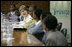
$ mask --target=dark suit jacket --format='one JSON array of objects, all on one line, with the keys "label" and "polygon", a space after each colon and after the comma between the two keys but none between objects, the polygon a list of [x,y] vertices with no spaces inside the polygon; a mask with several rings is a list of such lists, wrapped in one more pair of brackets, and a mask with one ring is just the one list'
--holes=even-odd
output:
[{"label": "dark suit jacket", "polygon": [[60,32],[56,30],[57,31],[50,31],[47,33],[47,37],[45,43],[46,41],[46,46],[67,46],[67,44],[65,36]]}]

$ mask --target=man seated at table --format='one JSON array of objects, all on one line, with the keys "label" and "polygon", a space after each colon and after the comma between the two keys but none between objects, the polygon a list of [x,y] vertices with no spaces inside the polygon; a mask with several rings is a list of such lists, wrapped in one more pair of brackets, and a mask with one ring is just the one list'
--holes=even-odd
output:
[{"label": "man seated at table", "polygon": [[[65,36],[61,32],[56,29],[58,22],[57,20],[56,17],[50,14],[41,14],[44,15],[42,16],[42,25],[43,25],[43,28],[46,31],[46,34],[47,36],[46,36],[45,44],[46,46],[67,46],[67,42],[66,42],[66,39]],[[44,19],[43,16],[46,16]],[[46,16],[47,15],[47,16]]]},{"label": "man seated at table", "polygon": [[33,13],[33,17],[36,22],[35,25],[33,25],[28,28],[28,31],[31,35],[32,34],[41,41],[42,41],[42,36],[43,38],[44,33],[41,22],[40,17],[40,16],[42,12],[42,10],[40,9],[36,9]]},{"label": "man seated at table", "polygon": [[[48,11],[43,11],[40,17],[41,21],[41,23],[43,19],[49,15],[53,15]],[[45,44],[46,39],[47,35],[47,33],[43,28],[44,33],[45,31],[43,38],[42,37],[42,42]]]},{"label": "man seated at table", "polygon": [[35,5],[29,5],[29,13],[31,16],[32,18],[33,16],[33,10],[34,12],[37,8],[37,6]]},{"label": "man seated at table", "polygon": [[11,4],[13,5],[10,5],[10,11],[7,15],[7,19],[14,22],[17,21],[18,21],[18,17],[15,13],[16,9],[16,5],[15,4]]}]

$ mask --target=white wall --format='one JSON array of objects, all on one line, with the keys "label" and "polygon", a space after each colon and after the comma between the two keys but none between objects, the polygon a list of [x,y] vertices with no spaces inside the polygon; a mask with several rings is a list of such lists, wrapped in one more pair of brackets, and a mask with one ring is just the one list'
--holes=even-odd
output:
[{"label": "white wall", "polygon": [[69,43],[70,41],[71,43],[71,1],[50,1],[50,11],[53,15],[57,17],[58,21],[58,22],[62,22],[63,24],[62,23],[62,28],[67,28],[68,32],[67,30],[67,36],[66,37]]}]

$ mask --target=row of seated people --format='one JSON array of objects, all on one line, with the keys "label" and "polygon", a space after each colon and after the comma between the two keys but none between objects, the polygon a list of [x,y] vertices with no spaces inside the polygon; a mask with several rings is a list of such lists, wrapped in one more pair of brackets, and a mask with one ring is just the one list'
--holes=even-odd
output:
[{"label": "row of seated people", "polygon": [[51,12],[40,10],[42,9],[37,8],[37,6],[33,5],[28,6],[22,5],[20,6],[19,11],[17,10],[15,5],[11,5],[10,8],[11,6],[10,10],[11,10],[6,16],[7,19],[10,20],[15,21],[19,21],[19,22],[21,25],[22,26],[27,29],[28,33],[33,35],[38,39],[43,42],[46,46],[67,46],[67,42],[65,37],[57,28],[58,23],[57,18],[50,13]]}]

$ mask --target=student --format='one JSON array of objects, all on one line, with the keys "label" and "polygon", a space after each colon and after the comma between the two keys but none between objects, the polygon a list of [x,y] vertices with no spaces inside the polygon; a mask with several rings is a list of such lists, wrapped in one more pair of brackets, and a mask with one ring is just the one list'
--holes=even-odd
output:
[{"label": "student", "polygon": [[10,5],[10,11],[7,15],[7,19],[15,22],[16,21],[18,21],[18,17],[15,13],[16,9],[16,5],[15,4],[11,4],[13,5]]},{"label": "student", "polygon": [[33,18],[33,10],[34,12],[37,8],[37,6],[35,5],[29,5],[29,13]]},{"label": "student", "polygon": [[32,34],[38,39],[41,41],[42,41],[42,36],[43,38],[44,33],[40,19],[40,16],[42,12],[42,10],[38,9],[36,9],[33,13],[33,17],[36,22],[35,25],[29,27],[28,29],[28,33]]},{"label": "student", "polygon": [[[48,11],[43,11],[40,17],[42,23],[42,19],[43,19],[49,15],[53,15]],[[43,28],[44,34],[44,35],[42,39],[42,42],[45,44],[46,39],[47,35],[47,33]]]},{"label": "student", "polygon": [[[65,36],[60,32],[56,29],[58,21],[57,20],[55,16],[46,14],[47,16],[43,19],[42,20],[43,29],[46,31],[47,35],[45,43],[46,46],[67,46],[67,44]],[[45,15],[45,14],[43,15],[44,17]]]}]

